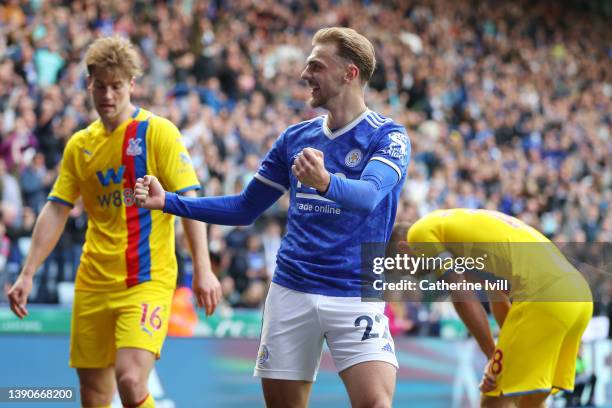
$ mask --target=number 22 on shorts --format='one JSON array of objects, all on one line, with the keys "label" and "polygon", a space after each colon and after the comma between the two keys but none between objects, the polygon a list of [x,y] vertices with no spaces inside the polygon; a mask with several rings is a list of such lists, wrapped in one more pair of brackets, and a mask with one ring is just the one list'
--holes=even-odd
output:
[{"label": "number 22 on shorts", "polygon": [[[381,335],[376,332],[371,332],[374,325],[374,321],[378,324],[384,321],[384,315],[376,314],[374,320],[370,317],[366,315],[359,316],[355,321],[354,324],[355,327],[360,327],[362,321],[366,321],[366,327],[362,336],[361,341],[364,341],[371,338],[377,338]],[[387,328],[385,326],[384,332],[381,338],[389,339],[390,337],[389,333]]]}]

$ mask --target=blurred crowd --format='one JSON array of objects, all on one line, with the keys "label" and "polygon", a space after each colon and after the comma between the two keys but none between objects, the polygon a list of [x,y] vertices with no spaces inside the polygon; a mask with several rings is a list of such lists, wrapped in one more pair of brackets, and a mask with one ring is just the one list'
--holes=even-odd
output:
[{"label": "blurred crowd", "polygon": [[[412,159],[397,219],[410,222],[437,208],[459,207],[496,209],[521,218],[558,242],[612,242],[612,69],[612,26],[608,17],[580,8],[580,2],[467,0],[379,1],[288,0],[182,1],[7,0],[0,7],[0,181],[1,187],[0,266],[7,283],[18,273],[34,220],[55,178],[63,147],[70,135],[97,117],[87,96],[83,52],[95,37],[117,34],[131,38],[141,48],[146,74],[138,80],[133,102],[171,120],[181,129],[206,196],[237,193],[251,180],[264,154],[287,125],[324,113],[307,107],[308,89],[299,79],[314,31],[323,26],[347,25],[365,34],[375,45],[378,64],[365,98],[370,108],[407,126],[412,145]],[[209,227],[210,250],[229,305],[259,307],[273,270],[288,204],[286,195],[251,228]],[[73,279],[87,218],[77,205],[57,251],[45,266],[36,300],[56,301],[55,283]],[[190,269],[184,246],[178,245],[182,272]]]}]

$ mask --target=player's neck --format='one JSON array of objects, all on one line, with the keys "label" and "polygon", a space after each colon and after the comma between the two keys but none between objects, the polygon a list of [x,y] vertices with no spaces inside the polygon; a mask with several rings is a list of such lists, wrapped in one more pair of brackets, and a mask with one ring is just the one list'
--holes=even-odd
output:
[{"label": "player's neck", "polygon": [[328,127],[332,130],[338,129],[343,127],[351,122],[364,112],[367,108],[363,97],[363,93],[359,94],[352,94],[348,93],[342,97],[341,97],[334,101],[330,101],[331,103],[326,107],[329,112],[327,122]]},{"label": "player's neck", "polygon": [[137,108],[130,103],[120,114],[114,117],[108,118],[104,118],[101,114],[100,117],[101,121],[105,128],[108,133],[111,133],[118,128],[121,124],[130,119],[136,110]]}]

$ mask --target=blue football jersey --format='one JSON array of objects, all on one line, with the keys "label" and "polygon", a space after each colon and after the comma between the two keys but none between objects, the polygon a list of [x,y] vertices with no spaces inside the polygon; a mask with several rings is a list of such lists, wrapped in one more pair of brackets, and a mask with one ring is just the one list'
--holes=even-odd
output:
[{"label": "blue football jersey", "polygon": [[[332,132],[327,125],[327,117],[323,116],[291,126],[282,133],[264,159],[255,177],[262,182],[283,191],[290,190],[290,206],[288,211],[287,230],[277,256],[277,264],[273,279],[275,283],[299,291],[334,296],[360,296],[362,287],[361,270],[361,245],[365,243],[380,243],[387,242],[392,231],[401,190],[405,181],[410,154],[410,144],[404,127],[370,110],[366,110],[363,114],[342,128]],[[325,168],[331,173],[351,179],[359,179],[367,163],[372,160],[380,160],[397,172],[398,180],[391,193],[387,194],[369,215],[345,209],[341,205],[322,196],[314,189],[302,184],[290,171],[295,157],[307,146],[324,152]]]}]

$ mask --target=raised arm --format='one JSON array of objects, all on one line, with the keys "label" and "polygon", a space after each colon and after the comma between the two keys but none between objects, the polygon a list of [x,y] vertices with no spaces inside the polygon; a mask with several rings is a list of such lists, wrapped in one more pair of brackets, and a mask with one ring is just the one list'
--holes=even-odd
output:
[{"label": "raised arm", "polygon": [[173,193],[165,192],[157,179],[153,176],[148,175],[138,179],[135,188],[135,195],[137,206],[153,210],[159,210],[182,217],[220,225],[249,225],[281,196],[282,192],[255,179],[250,182],[241,194],[232,196],[206,197],[183,197]]},{"label": "raised arm", "polygon": [[388,165],[378,160],[372,160],[367,164],[359,180],[347,179],[330,173],[325,169],[323,152],[312,148],[305,148],[295,161],[292,167],[293,174],[303,183],[314,188],[324,197],[334,201],[346,209],[364,212],[369,214],[392,189],[399,181],[399,177],[396,171]]},{"label": "raised arm", "polygon": [[8,293],[8,297],[11,309],[20,319],[28,315],[26,307],[28,294],[31,292],[32,286],[33,276],[56,245],[63,231],[70,212],[70,207],[56,202],[48,201],[43,208],[36,222],[34,227],[30,249],[19,277],[11,288]]}]

